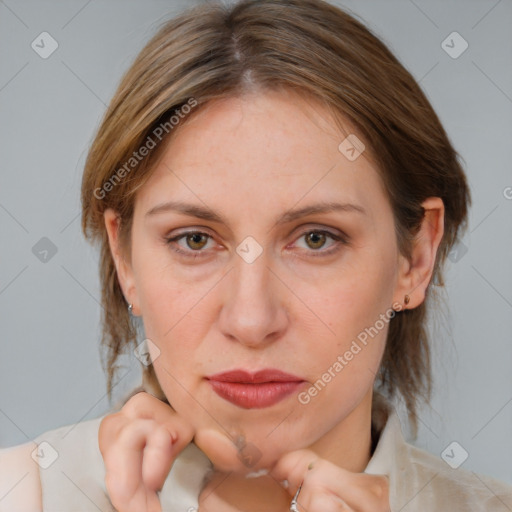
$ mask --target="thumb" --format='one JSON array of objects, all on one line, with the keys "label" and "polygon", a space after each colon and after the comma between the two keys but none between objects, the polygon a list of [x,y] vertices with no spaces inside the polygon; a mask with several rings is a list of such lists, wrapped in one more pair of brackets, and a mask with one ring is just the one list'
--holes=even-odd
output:
[{"label": "thumb", "polygon": [[195,433],[194,441],[197,446],[210,460],[216,469],[223,472],[228,472],[232,471],[239,472],[243,472],[246,468],[241,459],[239,449],[233,440],[226,434],[213,429],[200,429]]}]

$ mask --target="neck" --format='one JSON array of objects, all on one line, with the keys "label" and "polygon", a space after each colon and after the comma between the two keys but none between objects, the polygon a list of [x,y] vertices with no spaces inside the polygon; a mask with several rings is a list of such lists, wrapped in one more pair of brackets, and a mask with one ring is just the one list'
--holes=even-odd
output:
[{"label": "neck", "polygon": [[[289,511],[290,496],[279,483],[269,476],[247,479],[243,474],[215,472],[212,478],[203,490],[200,496],[200,507],[202,511],[231,512],[242,510],[249,512],[264,510],[271,512],[278,512]],[[315,452],[317,456],[351,472],[363,472],[371,457],[371,433],[372,389],[357,407],[341,422],[316,442],[306,448]]]}]

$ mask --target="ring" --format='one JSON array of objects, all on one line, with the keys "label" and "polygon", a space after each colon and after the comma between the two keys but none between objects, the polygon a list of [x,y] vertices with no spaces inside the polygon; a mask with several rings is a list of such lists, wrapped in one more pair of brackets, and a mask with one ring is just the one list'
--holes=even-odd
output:
[{"label": "ring", "polygon": [[291,502],[290,507],[290,512],[299,512],[298,508],[297,507],[297,502],[300,491],[301,491],[302,483],[301,483],[294,497]]}]

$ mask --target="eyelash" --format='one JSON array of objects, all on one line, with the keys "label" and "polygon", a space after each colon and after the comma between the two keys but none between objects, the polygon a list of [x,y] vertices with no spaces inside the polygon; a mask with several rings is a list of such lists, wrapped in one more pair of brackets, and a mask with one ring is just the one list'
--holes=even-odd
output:
[{"label": "eyelash", "polygon": [[[333,254],[339,251],[342,245],[348,245],[348,237],[335,234],[329,231],[318,229],[310,229],[303,232],[296,238],[299,239],[310,233],[323,234],[332,239],[336,242],[332,248],[324,251],[320,250],[316,250],[306,251],[312,253],[311,256],[316,257],[325,257]],[[194,230],[185,232],[173,237],[165,237],[166,244],[170,246],[173,251],[187,258],[195,259],[199,257],[204,257],[200,254],[206,252],[203,250],[184,250],[177,247],[173,243],[181,239],[194,234],[204,235],[212,239],[213,237],[207,233],[199,231],[192,231]]]}]

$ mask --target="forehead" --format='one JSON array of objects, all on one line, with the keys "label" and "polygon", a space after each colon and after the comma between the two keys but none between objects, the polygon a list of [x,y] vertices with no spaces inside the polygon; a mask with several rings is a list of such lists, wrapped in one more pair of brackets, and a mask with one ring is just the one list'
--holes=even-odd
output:
[{"label": "forehead", "polygon": [[380,177],[366,150],[356,159],[352,161],[338,148],[347,136],[355,133],[348,122],[343,124],[344,134],[328,110],[319,103],[291,93],[266,92],[212,101],[179,126],[169,142],[161,160],[148,181],[138,193],[139,208],[148,209],[156,203],[172,199],[193,199],[228,210],[230,204],[248,209],[261,210],[262,205],[272,205],[277,208],[288,208],[316,201],[344,201],[383,208],[387,199]]}]

